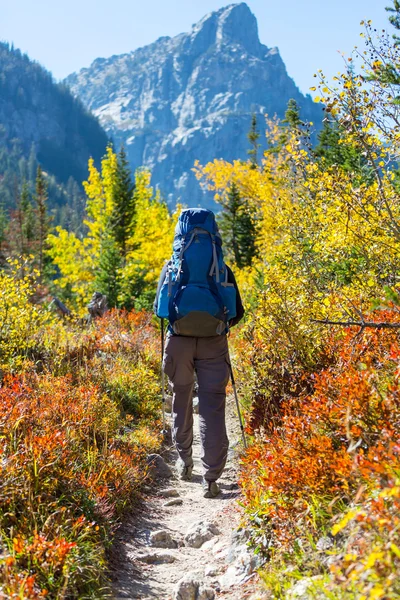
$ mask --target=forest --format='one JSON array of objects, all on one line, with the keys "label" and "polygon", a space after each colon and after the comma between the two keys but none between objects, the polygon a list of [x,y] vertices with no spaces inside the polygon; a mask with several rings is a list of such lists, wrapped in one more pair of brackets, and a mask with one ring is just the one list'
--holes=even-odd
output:
[{"label": "forest", "polygon": [[[193,165],[200,184],[213,190],[221,209],[218,218],[227,263],[233,268],[246,308],[246,320],[229,338],[243,406],[249,447],[241,453],[241,501],[252,532],[250,543],[266,560],[260,572],[261,582],[272,598],[283,598],[297,580],[309,577],[308,597],[350,600],[400,598],[400,210],[399,193],[400,87],[400,2],[394,1],[387,32],[377,32],[371,22],[362,22],[363,40],[331,83],[321,69],[315,75],[316,101],[324,105],[324,124],[316,145],[312,144],[313,124],[301,121],[299,106],[292,100],[281,123],[268,114],[264,124],[254,118],[250,128],[248,160]],[[84,223],[77,229],[52,224],[47,210],[48,180],[39,163],[35,168],[34,190],[20,180],[16,210],[0,213],[0,369],[2,384],[0,391],[0,593],[6,598],[102,598],[108,595],[108,555],[116,529],[137,504],[148,470],[146,455],[161,448],[159,353],[160,325],[150,311],[160,270],[170,254],[179,205],[172,215],[151,186],[151,173],[143,169],[131,174],[124,150],[109,145],[99,167],[90,159],[84,188],[86,199]],[[86,320],[87,305],[94,291],[107,295],[110,311],[94,324]],[[51,298],[58,297],[72,313],[60,318]],[[269,149],[260,156],[259,135],[266,135]]]}]

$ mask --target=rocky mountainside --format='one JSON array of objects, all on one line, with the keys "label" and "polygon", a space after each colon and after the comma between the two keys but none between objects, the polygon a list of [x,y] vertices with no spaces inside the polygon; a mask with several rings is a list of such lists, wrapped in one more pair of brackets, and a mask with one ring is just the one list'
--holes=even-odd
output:
[{"label": "rocky mountainside", "polygon": [[303,96],[288,74],[277,48],[269,48],[260,42],[256,18],[245,3],[231,5],[205,16],[191,31],[172,38],[164,36],[152,44],[123,55],[95,60],[91,66],[65,79],[71,89],[99,118],[102,125],[118,144],[124,142],[133,169],[143,164],[152,170],[154,182],[172,205],[179,199],[185,203],[209,205],[212,200],[201,189],[192,171],[195,159],[199,159],[202,164],[219,157],[229,160],[246,157],[248,146],[247,136],[250,126],[252,113],[259,114],[261,127],[264,114],[283,116],[289,99],[293,98],[300,104],[302,117],[317,123],[321,121],[321,112],[309,96]]},{"label": "rocky mountainside", "polygon": [[95,117],[75,98],[64,84],[56,84],[49,72],[25,55],[4,43],[0,43],[0,203],[11,207],[15,203],[14,192],[15,180],[34,178],[34,173],[28,173],[28,156],[32,165],[39,161],[46,172],[55,177],[58,183],[66,183],[71,177],[80,183],[87,175],[87,162],[91,155],[97,162],[104,154],[108,138]]}]

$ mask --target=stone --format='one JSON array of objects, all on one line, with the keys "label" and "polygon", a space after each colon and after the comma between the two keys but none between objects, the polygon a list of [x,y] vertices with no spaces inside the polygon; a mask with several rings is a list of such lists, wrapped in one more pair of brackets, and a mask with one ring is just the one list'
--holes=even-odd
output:
[{"label": "stone", "polygon": [[151,552],[144,554],[138,555],[137,558],[139,561],[144,562],[151,564],[172,563],[176,561],[176,557],[172,553],[153,551],[155,552]]},{"label": "stone", "polygon": [[179,497],[180,496],[179,491],[175,488],[168,488],[166,489],[161,491],[161,495],[165,498]]},{"label": "stone", "polygon": [[328,536],[324,536],[320,538],[319,539],[316,544],[316,548],[321,551],[326,551],[332,548],[333,546],[333,539]]},{"label": "stone", "polygon": [[[286,596],[288,600],[311,600],[315,598],[315,594],[313,590],[313,584],[319,579],[318,575],[313,577],[306,577],[300,580],[291,588],[287,592],[287,596]],[[318,590],[318,600],[322,600],[327,597],[323,593]]]},{"label": "stone", "polygon": [[227,545],[225,541],[221,540],[216,542],[212,550],[213,554],[217,554],[223,550],[227,550]]},{"label": "stone", "polygon": [[250,539],[251,534],[249,530],[245,528],[241,527],[233,532],[231,536],[231,539],[232,545],[242,544],[246,542]]},{"label": "stone", "polygon": [[[205,569],[204,574],[206,577],[210,577],[212,578],[218,576],[220,572],[220,568],[219,568],[214,565],[208,565]],[[202,548],[202,550],[204,546],[203,544]]]},{"label": "stone", "polygon": [[202,550],[206,551],[210,551],[214,547],[218,540],[215,537],[203,543],[201,547]]},{"label": "stone", "polygon": [[213,523],[206,521],[201,521],[193,524],[188,529],[184,539],[186,545],[194,548],[199,548],[206,542],[210,540],[215,536],[219,534],[219,530]]},{"label": "stone", "polygon": [[170,478],[174,476],[172,470],[165,461],[161,455],[155,454],[151,454],[147,456],[147,463],[150,467],[152,471],[154,477],[163,478]]},{"label": "stone", "polygon": [[176,600],[214,600],[215,596],[214,590],[206,585],[204,582],[201,572],[192,572],[185,575],[176,585],[173,598]]},{"label": "stone", "polygon": [[203,580],[201,571],[194,571],[188,573],[176,584],[174,596],[174,600],[195,600]]},{"label": "stone", "polygon": [[195,414],[199,414],[199,399],[197,396],[193,398],[193,413]]},{"label": "stone", "polygon": [[150,544],[155,547],[169,549],[177,548],[178,544],[176,540],[174,540],[170,532],[166,530],[158,530],[150,534]]},{"label": "stone", "polygon": [[215,592],[212,588],[208,587],[200,587],[198,591],[198,596],[197,594],[196,600],[214,600],[215,596]]},{"label": "stone", "polygon": [[173,499],[169,500],[163,504],[164,507],[168,507],[182,505],[183,503],[183,502],[182,498],[171,498]]},{"label": "stone", "polygon": [[222,588],[228,588],[241,583],[249,578],[257,569],[261,567],[265,560],[262,556],[253,552],[244,542],[247,537],[247,532],[233,533],[232,538],[237,542],[227,549],[226,554],[226,561],[229,565],[228,570],[218,579]]},{"label": "stone", "polygon": [[224,574],[219,578],[219,582],[222,589],[226,589],[238,584],[245,578],[240,576],[239,576],[236,569],[234,565],[230,565]]}]

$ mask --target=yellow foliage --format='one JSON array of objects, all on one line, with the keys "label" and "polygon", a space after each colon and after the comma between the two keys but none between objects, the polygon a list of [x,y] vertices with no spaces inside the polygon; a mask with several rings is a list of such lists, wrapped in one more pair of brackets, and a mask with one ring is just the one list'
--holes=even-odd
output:
[{"label": "yellow foliage", "polygon": [[89,300],[91,291],[90,284],[94,279],[94,261],[95,253],[93,247],[93,239],[89,237],[81,240],[72,232],[68,232],[60,227],[56,227],[56,231],[57,235],[51,233],[48,237],[49,247],[48,253],[59,270],[62,275],[56,282],[58,287],[62,290],[71,292],[76,298],[77,305],[80,307],[86,305]]},{"label": "yellow foliage", "polygon": [[88,199],[86,206],[87,213],[89,218],[84,221],[89,230],[89,237],[96,241],[98,245],[98,249],[100,248],[101,238],[104,233],[113,209],[113,192],[114,178],[117,168],[117,155],[113,150],[112,146],[108,146],[104,157],[101,164],[101,173],[96,169],[93,159],[90,159],[88,167],[89,171],[88,181],[82,182]]},{"label": "yellow foliage", "polygon": [[171,254],[175,226],[179,209],[171,216],[166,205],[160,201],[159,194],[155,195],[150,184],[150,173],[144,169],[136,172],[135,183],[135,201],[136,213],[134,233],[128,244],[133,249],[128,253],[126,263],[122,275],[125,280],[130,281],[140,279],[149,284],[156,284],[164,262]]},{"label": "yellow foliage", "polygon": [[0,270],[0,369],[7,370],[18,370],[30,353],[35,350],[39,350],[40,344],[39,337],[43,334],[45,326],[51,323],[53,319],[51,313],[30,301],[35,289],[34,281],[31,276],[20,276],[21,266],[17,261],[9,262],[9,270]]}]

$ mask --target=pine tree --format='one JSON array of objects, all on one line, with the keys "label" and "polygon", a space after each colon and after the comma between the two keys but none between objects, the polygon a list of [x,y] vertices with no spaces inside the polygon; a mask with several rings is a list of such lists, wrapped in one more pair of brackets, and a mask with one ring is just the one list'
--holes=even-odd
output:
[{"label": "pine tree", "polygon": [[114,179],[113,188],[113,210],[111,215],[109,224],[110,230],[123,259],[123,261],[126,257],[127,251],[127,242],[133,233],[135,208],[134,197],[134,186],[132,182],[129,165],[124,147],[122,146],[117,158],[117,168]]},{"label": "pine tree", "polygon": [[[391,13],[389,17],[389,21],[393,27],[397,30],[400,30],[400,0],[392,0],[392,6],[385,9],[387,12]],[[398,44],[400,42],[400,38],[396,35],[392,35]]]},{"label": "pine tree", "polygon": [[37,169],[36,184],[36,190],[35,199],[37,207],[37,229],[38,251],[39,255],[38,258],[39,262],[38,266],[39,272],[39,276],[42,280],[44,269],[44,256],[45,242],[47,235],[48,225],[46,205],[47,197],[47,184],[40,164]]},{"label": "pine tree", "polygon": [[332,119],[326,118],[323,124],[323,128],[318,135],[318,144],[314,150],[314,156],[318,159],[323,160],[327,166],[340,166],[347,172],[355,173],[365,182],[370,181],[371,173],[367,166],[365,158],[354,146],[344,143],[341,129],[339,124]]},{"label": "pine tree", "polygon": [[302,144],[305,140],[305,134],[303,130],[304,124],[300,117],[300,109],[297,103],[294,99],[290,99],[287,104],[287,108],[285,112],[285,118],[280,123],[280,133],[279,138],[275,145],[268,148],[267,152],[274,154],[278,154],[281,150],[288,142],[290,137],[293,132]]},{"label": "pine tree", "polygon": [[257,117],[255,113],[253,113],[252,118],[250,130],[247,136],[250,143],[251,147],[247,152],[250,157],[250,161],[254,170],[258,167],[258,150],[260,146],[258,142],[260,135],[257,128]]},{"label": "pine tree", "polygon": [[37,173],[38,165],[36,155],[36,151],[35,146],[32,142],[32,144],[28,161],[28,165],[27,165],[29,181],[33,184],[35,180]]},{"label": "pine tree", "polygon": [[233,182],[230,187],[227,194],[227,200],[223,207],[223,210],[218,219],[219,228],[220,228],[226,250],[227,255],[231,257],[239,268],[250,266],[256,253],[255,241],[256,235],[256,229],[246,199],[242,198],[237,185]]},{"label": "pine tree", "polygon": [[283,121],[284,124],[287,124],[288,128],[292,130],[299,129],[303,124],[300,118],[300,109],[297,103],[294,99],[289,99],[287,107],[285,114],[285,118]]},{"label": "pine tree", "polygon": [[25,252],[29,247],[35,236],[35,217],[32,204],[30,200],[29,185],[25,180],[22,185],[21,193],[20,198],[20,209],[22,217],[22,229],[21,231],[24,243],[23,246]]},{"label": "pine tree", "polygon": [[108,305],[111,308],[117,307],[119,303],[119,296],[121,289],[121,272],[122,260],[119,248],[112,235],[106,234],[102,242],[95,280],[95,289],[106,296]]},{"label": "pine tree", "polygon": [[0,204],[0,259],[1,261],[3,255],[5,243],[7,238],[6,234],[8,225],[8,220],[7,213],[3,205],[4,204]]}]

